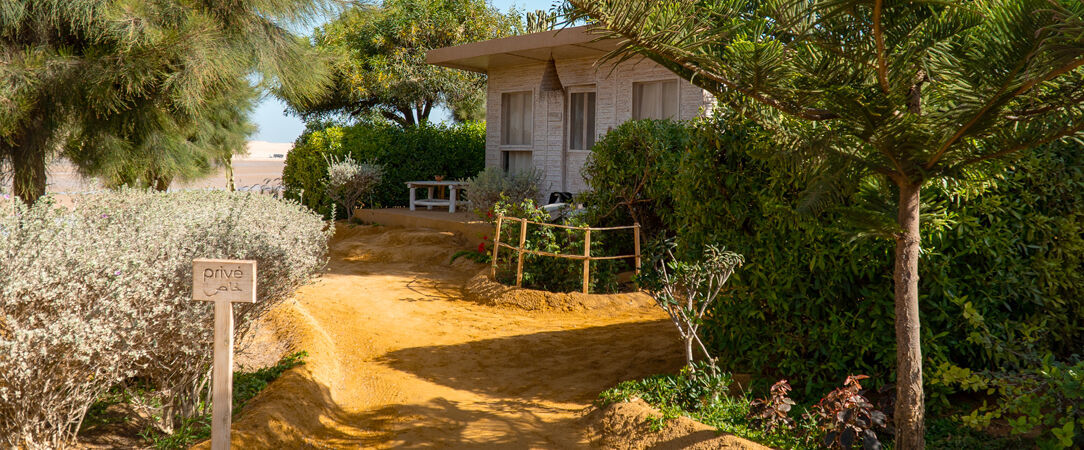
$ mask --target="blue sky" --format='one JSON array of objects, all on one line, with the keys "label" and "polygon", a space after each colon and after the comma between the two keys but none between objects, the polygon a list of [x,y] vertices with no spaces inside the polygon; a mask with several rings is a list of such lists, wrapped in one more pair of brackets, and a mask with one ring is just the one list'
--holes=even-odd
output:
[{"label": "blue sky", "polygon": [[[298,135],[304,130],[304,125],[300,118],[284,115],[285,105],[276,98],[268,96],[259,103],[252,116],[253,122],[258,125],[259,131],[250,139],[271,142],[293,142]],[[514,6],[521,10],[532,11],[538,9],[549,9],[555,0],[491,0],[492,4],[502,10],[507,10]],[[449,112],[443,109],[436,109],[430,119],[438,121],[448,120]]]}]

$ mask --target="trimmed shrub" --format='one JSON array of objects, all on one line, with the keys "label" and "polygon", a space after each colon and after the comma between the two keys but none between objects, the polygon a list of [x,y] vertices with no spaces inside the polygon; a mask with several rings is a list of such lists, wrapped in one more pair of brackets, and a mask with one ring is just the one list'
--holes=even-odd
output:
[{"label": "trimmed shrub", "polygon": [[212,357],[213,313],[210,302],[191,301],[191,261],[195,258],[253,259],[258,261],[258,303],[234,306],[237,333],[242,335],[252,321],[283,300],[325,266],[329,228],[319,217],[292,202],[255,194],[206,191],[159,194],[128,190],[79,197],[72,208],[59,207],[44,199],[29,209],[14,200],[0,212],[0,349],[0,442],[4,447],[55,448],[72,440],[87,409],[101,393],[123,379],[136,376],[152,387],[163,410],[153,412],[164,419],[163,428],[168,430],[174,420],[194,415],[201,384],[205,381]]},{"label": "trimmed shrub", "polygon": [[540,185],[544,175],[540,169],[534,169],[512,174],[506,174],[502,169],[494,167],[488,167],[470,179],[470,187],[467,191],[467,197],[470,201],[472,210],[482,218],[492,220],[490,216],[498,202],[505,200],[515,202],[526,200],[538,201],[540,194]]},{"label": "trimmed shrub", "polygon": [[329,214],[333,203],[326,193],[328,157],[341,158],[348,155],[358,161],[366,161],[384,167],[384,177],[371,193],[360,201],[375,207],[406,206],[410,200],[405,181],[429,180],[442,175],[446,180],[465,179],[473,176],[483,169],[485,150],[485,123],[472,123],[452,125],[441,124],[404,128],[389,124],[367,122],[348,126],[320,123],[314,123],[296,140],[294,149],[289,152],[283,172],[283,181],[287,198],[300,200],[304,205],[325,216]]},{"label": "trimmed shrub", "polygon": [[377,165],[359,163],[349,156],[339,160],[333,157],[329,157],[329,161],[327,185],[327,194],[334,202],[345,210],[348,219],[353,219],[354,210],[359,204],[359,200],[374,189],[381,181],[383,174],[383,168]]},{"label": "trimmed shrub", "polygon": [[[805,380],[804,393],[822,392],[850,373],[866,373],[877,386],[893,381],[895,364],[892,286],[892,242],[884,239],[859,239],[852,212],[876,210],[875,183],[842,199],[839,206],[814,216],[798,213],[806,181],[792,171],[750,156],[771,150],[769,137],[750,124],[708,120],[701,123],[627,122],[597,143],[585,173],[595,192],[587,197],[595,215],[620,224],[635,216],[650,234],[675,235],[690,251],[714,241],[746,256],[746,263],[730,282],[729,299],[719,303],[708,320],[708,340],[729,370],[759,373],[770,379],[788,378]],[[967,367],[1012,368],[1031,364],[1024,355],[1051,353],[1065,361],[1084,344],[1084,155],[1075,144],[1045,146],[1021,157],[1003,177],[974,183],[935,182],[924,189],[924,251],[920,262],[924,353],[930,369],[945,361]]]}]

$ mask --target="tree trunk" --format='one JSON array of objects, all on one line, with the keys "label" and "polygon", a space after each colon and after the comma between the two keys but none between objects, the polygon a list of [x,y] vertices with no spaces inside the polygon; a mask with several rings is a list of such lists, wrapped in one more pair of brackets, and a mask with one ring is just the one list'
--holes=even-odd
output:
[{"label": "tree trunk", "polygon": [[172,178],[173,177],[159,174],[154,170],[148,172],[146,180],[150,188],[158,192],[166,192],[171,184]]},{"label": "tree trunk", "polygon": [[895,316],[897,355],[897,396],[895,408],[896,441],[895,448],[902,450],[924,449],[924,404],[918,287],[918,266],[920,246],[920,195],[921,183],[905,180],[897,183],[900,189],[898,209],[898,222],[901,228],[896,238],[894,281],[895,289]]},{"label": "tree trunk", "polygon": [[[9,148],[13,173],[13,193],[28,205],[32,205],[45,194],[47,177],[46,172],[46,148],[47,138],[29,136]],[[35,134],[31,130],[28,134]]]},{"label": "tree trunk", "polygon": [[228,155],[223,159],[223,163],[225,170],[226,182],[228,191],[232,192],[236,190],[235,188],[234,173],[232,165],[232,155]]},{"label": "tree trunk", "polygon": [[694,366],[693,363],[694,359],[693,352],[693,335],[690,331],[685,340],[685,346],[687,367],[688,367],[690,371],[694,370]]}]

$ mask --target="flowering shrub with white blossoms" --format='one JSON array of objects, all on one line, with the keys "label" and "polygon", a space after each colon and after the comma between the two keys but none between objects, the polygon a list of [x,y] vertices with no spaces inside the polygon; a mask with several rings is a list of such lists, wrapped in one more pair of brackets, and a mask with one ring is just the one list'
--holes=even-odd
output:
[{"label": "flowering shrub with white blossoms", "polygon": [[30,209],[13,199],[0,202],[0,447],[56,448],[72,440],[91,402],[114,384],[132,376],[149,382],[163,409],[155,413],[163,418],[162,427],[168,430],[173,421],[196,414],[197,399],[207,378],[212,355],[213,315],[211,303],[192,301],[191,261],[196,258],[257,259],[258,303],[234,305],[238,336],[257,318],[306,283],[326,265],[327,241],[333,230],[317,216],[297,204],[257,194],[216,191],[196,191],[163,194],[128,190],[77,197],[74,207],[58,207],[45,198]]}]

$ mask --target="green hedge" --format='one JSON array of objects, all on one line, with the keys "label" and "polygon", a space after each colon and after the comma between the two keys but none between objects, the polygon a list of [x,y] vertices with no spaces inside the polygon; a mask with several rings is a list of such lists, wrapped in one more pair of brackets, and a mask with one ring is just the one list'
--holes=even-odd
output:
[{"label": "green hedge", "polygon": [[394,125],[363,123],[349,126],[325,124],[311,124],[304,134],[297,139],[294,149],[288,154],[283,172],[283,181],[288,197],[300,200],[311,209],[325,215],[330,212],[332,203],[325,193],[325,180],[327,173],[327,157],[351,155],[357,161],[378,163],[384,167],[384,177],[370,198],[361,199],[368,206],[383,207],[408,205],[409,194],[404,182],[416,180],[432,180],[434,176],[442,175],[448,180],[468,178],[483,170],[485,149],[485,123],[474,123],[454,125],[430,125],[405,129]]},{"label": "green hedge", "polygon": [[[653,234],[676,235],[689,250],[714,240],[746,256],[746,264],[731,278],[732,294],[713,311],[707,334],[715,350],[729,370],[755,372],[772,379],[806,380],[806,393],[822,390],[853,373],[870,374],[878,385],[893,381],[895,360],[892,284],[893,243],[883,239],[858,239],[844,212],[833,209],[814,217],[796,212],[805,181],[792,171],[749,156],[770,149],[770,140],[753,125],[710,123],[690,124],[652,121],[624,123],[597,143],[585,171],[594,191],[588,198],[597,214],[634,215]],[[992,182],[962,186],[931,182],[924,190],[925,212],[939,217],[924,222],[923,253],[920,264],[924,354],[930,369],[945,361],[967,367],[1011,369],[1026,362],[1016,355],[1051,353],[1064,360],[1084,346],[1084,155],[1076,145],[1051,145],[1028,154]],[[842,206],[858,206],[860,194],[844,200]],[[637,202],[615,208],[635,197]]]}]

